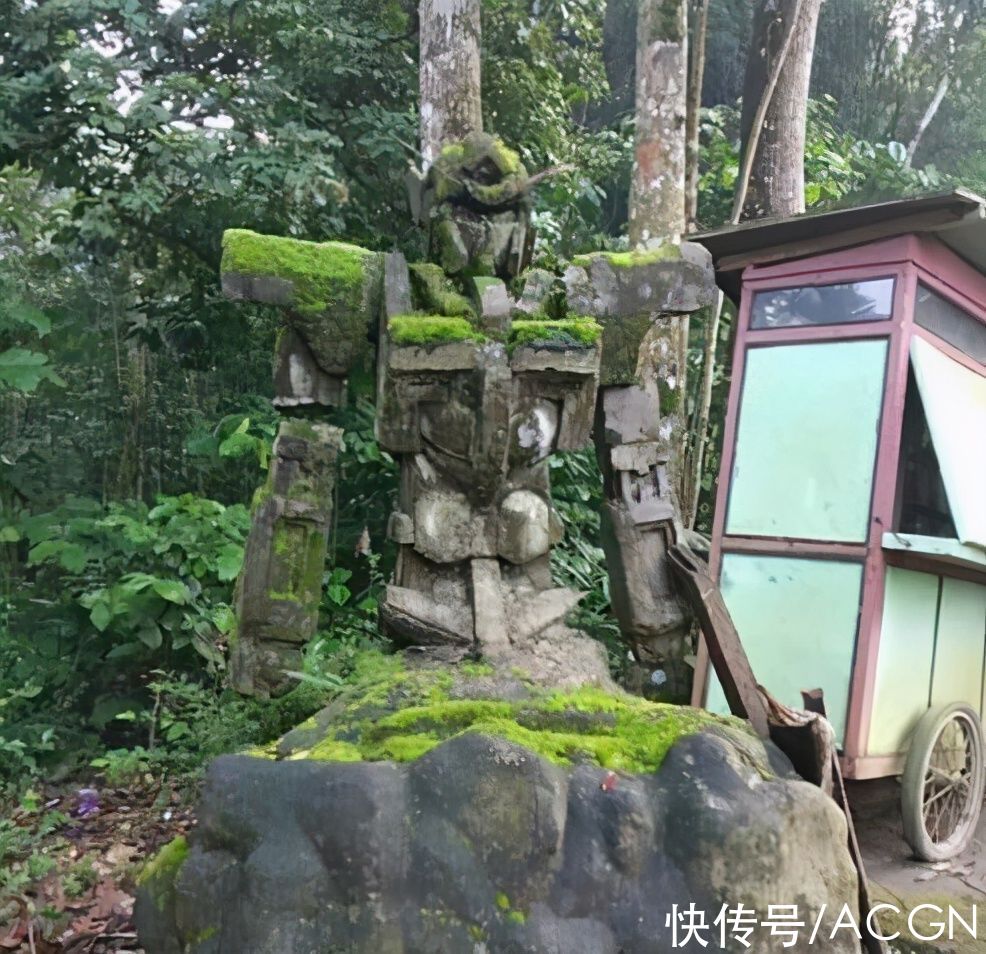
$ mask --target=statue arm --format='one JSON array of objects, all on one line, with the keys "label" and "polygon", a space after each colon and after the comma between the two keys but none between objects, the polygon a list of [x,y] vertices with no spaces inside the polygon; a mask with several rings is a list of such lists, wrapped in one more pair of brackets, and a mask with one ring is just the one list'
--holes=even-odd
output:
[{"label": "statue arm", "polygon": [[221,273],[224,295],[235,300],[246,300],[278,305],[284,309],[286,328],[279,337],[275,365],[275,405],[286,408],[307,405],[339,406],[345,399],[346,379],[355,368],[369,365],[377,332],[383,281],[383,255],[343,242],[314,243],[236,229],[224,233]]}]

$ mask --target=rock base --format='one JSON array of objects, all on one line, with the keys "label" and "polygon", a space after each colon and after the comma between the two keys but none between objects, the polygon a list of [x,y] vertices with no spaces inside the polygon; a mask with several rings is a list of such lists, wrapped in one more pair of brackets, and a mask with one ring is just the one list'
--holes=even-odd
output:
[{"label": "rock base", "polygon": [[[846,848],[846,822],[834,803],[817,788],[797,779],[778,751],[738,732],[712,727],[680,739],[654,774],[616,774],[593,765],[558,766],[513,743],[475,733],[460,734],[408,764],[271,761],[243,756],[222,756],[208,770],[198,826],[188,852],[173,852],[175,864],[154,866],[141,887],[135,916],[147,954],[514,954],[654,954],[702,947],[674,947],[668,914],[694,903],[711,922],[723,904],[744,904],[765,918],[770,904],[796,904],[808,925],[821,907],[856,910],[857,876]],[[808,951],[807,936],[793,949],[757,933],[756,951]],[[847,934],[824,945],[829,954],[859,950],[857,941]]]}]

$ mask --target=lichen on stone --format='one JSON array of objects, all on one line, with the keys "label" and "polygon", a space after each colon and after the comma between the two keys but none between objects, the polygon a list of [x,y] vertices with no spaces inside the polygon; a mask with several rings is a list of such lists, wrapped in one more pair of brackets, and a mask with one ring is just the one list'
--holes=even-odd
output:
[{"label": "lichen on stone", "polygon": [[[399,656],[364,652],[358,660],[347,686],[314,723],[286,735],[278,746],[279,758],[333,761],[414,761],[448,739],[470,732],[513,742],[560,766],[582,761],[613,770],[641,773],[657,771],[674,742],[694,732],[732,727],[736,731],[746,731],[740,722],[696,709],[655,703],[621,692],[609,692],[591,687],[563,691],[540,688],[529,682],[519,684],[516,678],[488,674],[486,668],[409,668]],[[502,694],[496,680],[511,679],[511,692]]]},{"label": "lichen on stone", "polygon": [[601,251],[577,255],[572,258],[572,264],[582,267],[589,267],[594,260],[601,260],[606,262],[614,268],[629,268],[650,265],[665,261],[675,261],[681,259],[681,251],[680,246],[674,243],[668,242],[655,247],[628,251]]},{"label": "lichen on stone", "polygon": [[388,324],[388,332],[391,342],[398,346],[431,346],[459,342],[470,342],[481,343],[486,340],[485,336],[464,318],[444,315],[400,315],[391,318]]}]

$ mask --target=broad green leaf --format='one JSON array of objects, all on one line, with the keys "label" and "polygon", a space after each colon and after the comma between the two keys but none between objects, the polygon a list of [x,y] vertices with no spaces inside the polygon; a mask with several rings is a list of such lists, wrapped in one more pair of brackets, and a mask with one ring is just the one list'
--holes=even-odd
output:
[{"label": "broad green leaf", "polygon": [[161,598],[169,602],[180,605],[185,605],[188,601],[188,591],[186,586],[182,582],[175,580],[156,579],[153,583],[153,589]]},{"label": "broad green leaf", "polygon": [[59,553],[65,545],[64,540],[44,540],[29,550],[28,557],[28,565],[36,565]]},{"label": "broad green leaf", "polygon": [[41,310],[27,303],[16,301],[7,305],[6,312],[16,323],[33,327],[41,338],[51,331],[51,319]]},{"label": "broad green leaf", "polygon": [[238,430],[220,443],[218,451],[221,458],[237,458],[255,452],[259,441],[255,438]]},{"label": "broad green leaf", "polygon": [[243,563],[244,548],[237,544],[230,543],[223,546],[219,553],[217,564],[217,575],[221,581],[229,581],[235,579]]},{"label": "broad green leaf", "polygon": [[217,665],[223,665],[225,660],[223,655],[209,638],[196,632],[192,638],[192,642],[195,649],[199,654],[209,661]]},{"label": "broad green leaf", "polygon": [[65,384],[61,378],[46,366],[48,359],[46,355],[20,347],[14,347],[0,353],[0,383],[27,394],[33,392],[43,380],[50,380],[61,385]]},{"label": "broad green leaf", "polygon": [[112,610],[107,600],[103,598],[95,602],[92,607],[90,614],[90,620],[99,632],[104,632],[112,618]]},{"label": "broad green leaf", "polygon": [[0,528],[0,543],[11,543],[19,541],[21,538],[20,532],[14,527],[10,525]]},{"label": "broad green leaf", "polygon": [[235,615],[231,607],[225,605],[221,605],[214,608],[212,614],[212,620],[217,629],[223,634],[227,634],[232,630],[235,625]]},{"label": "broad green leaf", "polygon": [[329,598],[332,602],[340,606],[344,605],[351,595],[349,588],[341,584],[331,584],[326,591]]},{"label": "broad green leaf", "polygon": [[59,561],[62,567],[73,573],[78,573],[82,571],[88,561],[88,557],[84,548],[80,544],[65,544],[59,555]]},{"label": "broad green leaf", "polygon": [[154,622],[147,622],[138,629],[136,633],[137,637],[144,645],[153,650],[157,649],[162,645],[163,637],[160,629]]}]

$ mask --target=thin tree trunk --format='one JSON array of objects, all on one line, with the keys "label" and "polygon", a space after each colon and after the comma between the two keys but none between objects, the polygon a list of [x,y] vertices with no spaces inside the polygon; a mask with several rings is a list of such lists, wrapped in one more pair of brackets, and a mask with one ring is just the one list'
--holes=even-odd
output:
[{"label": "thin tree trunk", "polygon": [[420,58],[419,62],[421,151],[424,169],[428,168],[446,143],[464,138],[471,133],[482,130],[480,56],[481,23],[480,0],[419,0]]},{"label": "thin tree trunk", "polygon": [[688,480],[688,493],[683,521],[686,526],[693,528],[697,517],[702,488],[702,478],[705,462],[705,452],[709,437],[708,432],[710,421],[715,369],[715,363],[724,298],[723,291],[719,289],[706,326],[703,347],[702,378],[698,398],[698,409],[697,424],[693,431],[695,439],[692,464]]},{"label": "thin tree trunk", "polygon": [[644,246],[668,239],[677,240],[685,230],[685,138],[687,95],[687,40],[685,0],[640,0],[638,8],[637,41],[635,157],[630,191],[629,238],[632,247]]},{"label": "thin tree trunk", "polygon": [[950,83],[950,72],[944,72],[933,97],[919,123],[913,137],[908,145],[904,164],[906,168],[910,168],[916,151],[924,134],[937,112],[948,90]]},{"label": "thin tree trunk", "polygon": [[[742,217],[751,217],[759,209],[762,215],[792,214],[804,211],[804,146],[808,85],[820,0],[795,0],[789,15],[791,24],[785,32],[771,63],[769,74],[764,76],[763,87],[755,107],[744,99],[743,112],[749,120],[730,224],[737,224]],[[762,153],[767,127],[785,68],[804,82],[804,103],[800,109],[791,109],[789,101],[784,109],[774,113],[774,125],[771,131],[774,141],[800,142],[800,150],[796,153],[789,148],[774,151],[773,160],[783,159],[789,164],[781,176],[785,182],[799,184],[795,190],[800,193],[800,207],[792,209],[786,204],[790,198],[774,188],[758,188],[755,193],[768,205],[751,209],[748,200],[752,174],[756,174],[755,158]],[[699,397],[699,409],[692,466],[690,470],[685,523],[693,527],[698,511],[710,419],[716,355],[724,296],[720,290],[706,330],[703,358],[703,374]],[[758,57],[753,47],[747,72],[748,85],[754,59],[763,63],[766,57]],[[793,62],[792,57],[806,57],[808,65]],[[803,32],[806,22],[810,28],[810,36],[806,37]],[[784,95],[789,99],[791,92],[789,83]],[[755,23],[754,38],[758,37],[758,27]],[[757,14],[758,20],[763,13],[763,8]]]},{"label": "thin tree trunk", "polygon": [[686,164],[685,215],[686,225],[689,230],[695,229],[697,222],[698,182],[699,174],[699,135],[709,5],[709,0],[698,0],[698,10],[692,34],[693,41],[691,49],[686,114]]},{"label": "thin tree trunk", "polygon": [[[745,76],[741,129],[744,159],[752,172],[750,177],[739,176],[738,185],[749,189],[742,207],[744,218],[798,214],[804,211],[804,157],[807,102],[817,23],[822,0],[762,0],[755,14],[752,43]],[[764,103],[762,129],[758,139],[752,136],[758,109]],[[774,69],[779,60],[784,69]]]}]

